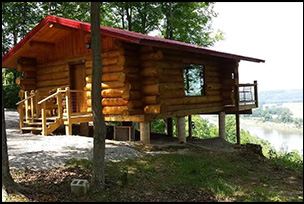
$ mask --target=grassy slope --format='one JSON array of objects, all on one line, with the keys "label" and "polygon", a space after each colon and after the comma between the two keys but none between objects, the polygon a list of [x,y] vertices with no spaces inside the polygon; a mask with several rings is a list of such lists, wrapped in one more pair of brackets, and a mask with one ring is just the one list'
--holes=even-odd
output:
[{"label": "grassy slope", "polygon": [[183,151],[177,151],[177,149],[166,149],[171,154],[158,154],[154,156],[149,155],[139,158],[115,163],[111,162],[107,163],[106,170],[106,188],[104,193],[100,195],[91,193],[86,196],[78,196],[71,195],[69,185],[73,178],[90,178],[91,164],[89,161],[72,161],[71,165],[58,169],[54,169],[47,172],[33,172],[29,170],[25,171],[13,172],[14,178],[22,185],[30,187],[33,191],[26,195],[30,201],[258,201],[303,201],[303,170],[292,170],[250,152],[242,150],[235,152],[230,152],[212,151],[197,147],[189,146]]}]

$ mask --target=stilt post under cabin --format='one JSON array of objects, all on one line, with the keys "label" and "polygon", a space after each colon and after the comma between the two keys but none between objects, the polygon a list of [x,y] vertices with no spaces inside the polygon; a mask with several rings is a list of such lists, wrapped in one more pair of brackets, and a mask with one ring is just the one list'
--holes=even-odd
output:
[{"label": "stilt post under cabin", "polygon": [[240,123],[239,116],[239,112],[237,112],[235,118],[236,116],[236,133],[237,143],[239,146],[240,142]]},{"label": "stilt post under cabin", "polygon": [[186,143],[185,127],[185,117],[177,117],[177,129],[178,141],[181,143]]},{"label": "stilt post under cabin", "polygon": [[145,144],[150,144],[150,123],[148,122],[141,122],[140,125],[140,141]]},{"label": "stilt post under cabin", "polygon": [[173,122],[172,118],[167,118],[167,132],[168,136],[173,137]]},{"label": "stilt post under cabin", "polygon": [[71,100],[70,102],[71,97],[70,88],[68,87],[64,90],[66,90],[66,110],[67,120],[67,124],[65,125],[65,129],[66,135],[72,135],[72,131],[71,116],[71,110],[72,112],[71,105]]},{"label": "stilt post under cabin", "polygon": [[188,117],[188,124],[189,138],[192,138],[192,117],[190,114]]},{"label": "stilt post under cabin", "polygon": [[220,112],[219,115],[219,137],[225,140],[226,140],[225,127],[225,112]]}]

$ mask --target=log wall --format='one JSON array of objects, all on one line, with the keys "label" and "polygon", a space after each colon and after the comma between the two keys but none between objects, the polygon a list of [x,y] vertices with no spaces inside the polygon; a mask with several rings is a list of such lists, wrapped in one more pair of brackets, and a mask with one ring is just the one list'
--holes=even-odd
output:
[{"label": "log wall", "polygon": [[[142,96],[140,90],[141,84],[141,80],[138,73],[139,73],[140,64],[138,47],[130,44],[114,40],[113,46],[102,53],[102,85],[102,90],[101,94],[103,98],[102,102],[104,115],[122,115],[126,116],[143,114],[143,107]],[[91,90],[92,72],[92,61],[86,61],[86,74],[87,90]],[[88,94],[88,110],[91,111],[91,96],[89,91]]]},{"label": "log wall", "polygon": [[[139,73],[144,77],[143,85],[141,90],[144,96],[143,100],[145,104],[144,112],[148,114],[155,114],[194,109],[217,107],[223,107],[223,97],[222,92],[224,84],[222,82],[222,72],[219,61],[208,58],[204,58],[200,55],[165,49],[154,49],[151,47],[143,47],[141,50],[141,57],[142,71]],[[199,64],[204,66],[204,74],[205,80],[204,82],[205,96],[185,96],[183,74],[183,64],[186,63]]]},{"label": "log wall", "polygon": [[[139,45],[122,42],[110,37],[102,37],[102,96],[103,114],[107,116],[115,115],[126,116],[149,114],[161,114],[171,112],[186,110],[191,110],[216,107],[220,108],[228,104],[233,104],[233,86],[235,82],[231,77],[235,67],[235,62],[233,62],[213,57],[208,58],[202,55],[185,52]],[[36,62],[31,64],[29,59],[19,63],[19,69],[24,72],[24,78],[17,81],[21,86],[22,91],[36,89],[40,92],[49,95],[49,91],[62,87],[70,86],[70,62],[75,62],[84,63],[85,67],[85,77],[87,96],[87,111],[91,112],[92,65],[91,50],[85,48],[85,43],[90,41],[90,35],[80,31],[74,31],[56,44],[54,49],[46,54],[42,54],[36,58]],[[184,88],[183,69],[183,63],[201,64],[204,68],[204,88],[205,92],[204,96],[185,96]]]},{"label": "log wall", "polygon": [[33,58],[21,58],[18,60],[17,71],[22,72],[23,77],[21,78],[17,78],[16,80],[16,84],[19,85],[20,85],[20,89],[19,96],[22,97],[24,96],[24,91],[27,91],[36,90],[37,86],[36,85],[36,74],[37,76],[36,70],[37,72],[36,65],[36,60]]}]

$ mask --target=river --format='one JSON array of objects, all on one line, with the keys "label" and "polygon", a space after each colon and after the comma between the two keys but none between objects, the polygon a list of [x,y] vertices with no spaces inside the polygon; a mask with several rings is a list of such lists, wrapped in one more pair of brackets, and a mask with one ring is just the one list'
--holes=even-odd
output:
[{"label": "river", "polygon": [[[250,132],[251,135],[254,135],[262,139],[269,141],[272,146],[278,151],[282,149],[286,152],[289,152],[293,150],[298,150],[301,155],[303,155],[303,130],[301,130],[293,128],[280,128],[276,126],[271,125],[267,126],[267,123],[257,123],[250,120],[246,120],[242,119],[240,121],[240,128]],[[218,127],[218,120],[216,115],[216,117],[212,116],[200,116],[203,118],[207,119],[212,123],[217,125]]]}]

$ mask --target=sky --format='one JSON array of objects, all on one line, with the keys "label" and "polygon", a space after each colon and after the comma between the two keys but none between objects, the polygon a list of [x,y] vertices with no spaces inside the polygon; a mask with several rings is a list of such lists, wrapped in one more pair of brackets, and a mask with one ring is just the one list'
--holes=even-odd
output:
[{"label": "sky", "polygon": [[213,10],[218,13],[218,17],[214,18],[212,25],[215,30],[220,29],[225,33],[225,40],[217,42],[211,49],[265,60],[265,63],[260,63],[241,61],[239,67],[239,71],[240,83],[253,83],[254,79],[258,81],[258,91],[286,89],[303,89],[303,2],[284,3],[282,2],[275,3],[255,2],[250,3],[248,2],[236,3],[226,2],[216,2]]}]

